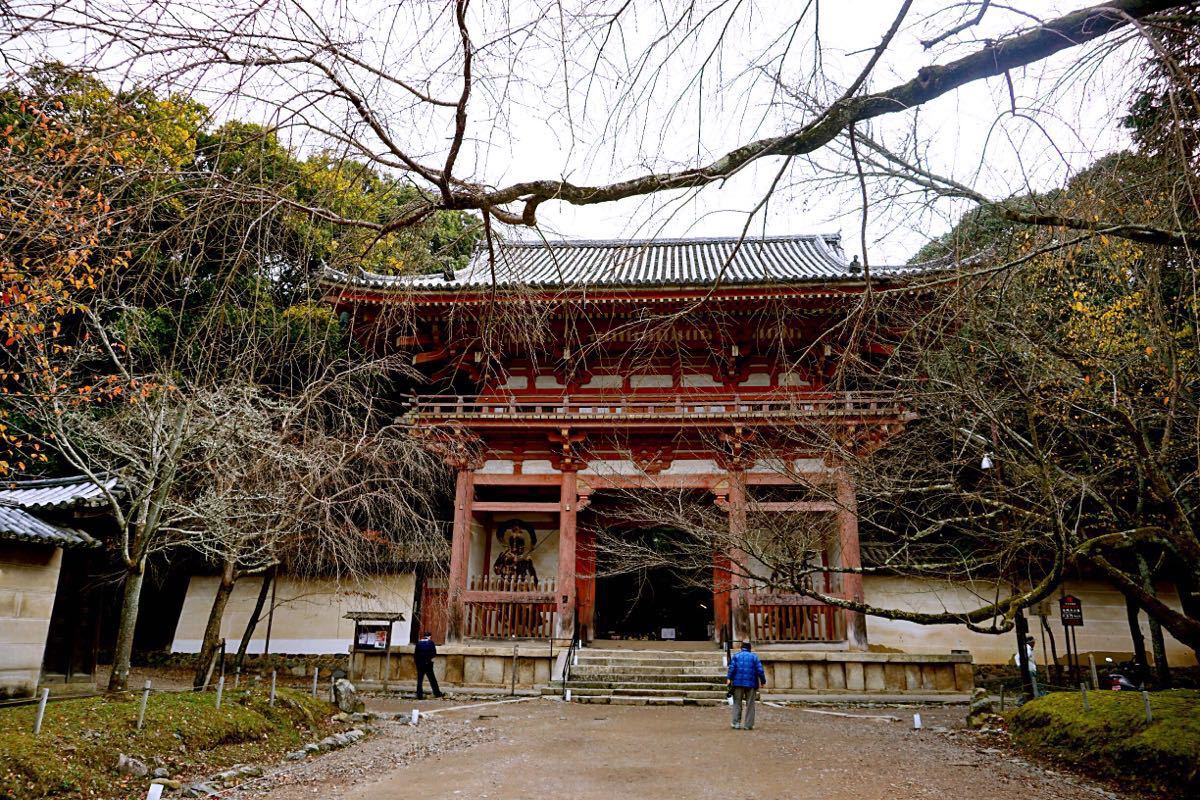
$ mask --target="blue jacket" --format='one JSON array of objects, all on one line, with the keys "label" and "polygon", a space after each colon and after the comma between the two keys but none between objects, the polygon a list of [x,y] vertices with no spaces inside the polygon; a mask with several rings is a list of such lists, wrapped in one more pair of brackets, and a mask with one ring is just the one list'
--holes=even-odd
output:
[{"label": "blue jacket", "polygon": [[762,663],[758,656],[749,650],[740,650],[733,655],[728,666],[727,678],[735,687],[758,688],[766,684],[765,675]]},{"label": "blue jacket", "polygon": [[437,649],[435,644],[432,639],[423,639],[418,640],[414,647],[414,655],[415,661],[419,664],[431,664],[437,654]]}]

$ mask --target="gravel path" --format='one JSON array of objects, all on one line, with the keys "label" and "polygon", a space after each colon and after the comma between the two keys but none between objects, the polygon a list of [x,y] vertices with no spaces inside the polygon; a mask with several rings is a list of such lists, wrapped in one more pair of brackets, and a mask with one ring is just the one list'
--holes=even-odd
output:
[{"label": "gravel path", "polygon": [[[359,745],[286,767],[224,796],[262,800],[295,800],[318,797],[333,800],[360,800],[396,797],[449,798],[514,798],[560,796],[583,800],[637,797],[859,800],[910,798],[964,798],[968,800],[1094,800],[1119,797],[1100,786],[1014,758],[999,740],[959,729],[962,708],[839,710],[849,714],[895,715],[899,722],[851,718],[760,706],[756,731],[730,731],[725,708],[587,706],[538,699],[529,702],[454,710],[452,702],[375,701],[371,710],[406,711],[416,706],[443,710],[414,727],[395,721],[379,722],[376,735]],[[925,730],[911,731],[911,713],[921,712]]]}]

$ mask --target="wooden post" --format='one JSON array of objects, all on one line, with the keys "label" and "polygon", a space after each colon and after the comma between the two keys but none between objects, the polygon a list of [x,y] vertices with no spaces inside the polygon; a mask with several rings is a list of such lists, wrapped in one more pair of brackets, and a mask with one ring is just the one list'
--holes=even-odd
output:
[{"label": "wooden post", "polygon": [[384,693],[388,692],[390,677],[390,662],[394,621],[388,621],[388,625],[385,648],[384,671],[382,686]]},{"label": "wooden post", "polygon": [[448,625],[447,640],[460,642],[464,635],[464,605],[463,594],[466,590],[470,556],[472,503],[474,498],[473,471],[462,467],[457,473],[450,571],[448,577]]},{"label": "wooden post", "polygon": [[[837,566],[845,568],[861,568],[861,560],[856,495],[854,485],[843,468],[836,471],[836,494],[838,507],[839,551]],[[844,610],[847,643],[850,650],[863,651],[868,650],[865,615],[854,610]],[[841,573],[842,594],[846,599],[861,603],[864,598],[862,573]]]},{"label": "wooden post", "polygon": [[747,527],[746,508],[746,494],[743,471],[730,471],[730,482],[727,503],[729,518],[731,544],[729,581],[730,589],[729,597],[732,608],[732,636],[734,640],[751,640],[750,618],[747,588],[747,556],[739,544],[745,540]]},{"label": "wooden post", "polygon": [[574,470],[564,469],[562,473],[560,497],[559,555],[557,580],[558,592],[557,597],[558,635],[559,639],[572,639],[574,635],[576,614],[576,555],[577,551],[576,530],[576,519],[578,499],[577,490],[577,476]]}]

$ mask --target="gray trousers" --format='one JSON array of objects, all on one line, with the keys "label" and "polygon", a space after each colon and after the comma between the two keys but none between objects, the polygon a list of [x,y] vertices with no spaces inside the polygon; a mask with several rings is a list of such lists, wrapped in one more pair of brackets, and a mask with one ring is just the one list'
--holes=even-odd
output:
[{"label": "gray trousers", "polygon": [[[755,720],[755,703],[757,695],[757,689],[749,687],[738,687],[734,686],[733,694],[732,726],[741,727],[748,730],[753,729]],[[744,725],[743,722],[743,702],[746,707]]]}]

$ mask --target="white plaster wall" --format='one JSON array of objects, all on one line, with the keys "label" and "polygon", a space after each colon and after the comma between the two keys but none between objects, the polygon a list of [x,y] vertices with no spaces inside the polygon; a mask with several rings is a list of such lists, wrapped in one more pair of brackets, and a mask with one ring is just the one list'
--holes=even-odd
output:
[{"label": "white plaster wall", "polygon": [[38,688],[50,619],[53,608],[62,556],[62,549],[14,542],[0,542],[0,698],[33,696]]},{"label": "white plaster wall", "polygon": [[715,380],[711,375],[705,374],[689,374],[682,376],[681,383],[682,387],[695,388],[709,388],[718,387],[722,385],[719,381]]},{"label": "white plaster wall", "polygon": [[[873,648],[884,648],[912,653],[945,653],[952,649],[970,650],[976,663],[1007,663],[1015,651],[1015,634],[990,635],[972,632],[961,625],[928,626],[870,616],[867,622],[868,641]],[[865,576],[864,581],[865,600],[872,605],[918,611],[965,610],[995,597],[995,586],[984,581],[974,584],[973,592],[950,584],[891,577]],[[1095,652],[1101,661],[1105,654],[1127,658],[1132,649],[1123,596],[1103,583],[1086,581],[1066,584],[1066,591],[1079,597],[1082,601],[1085,625],[1077,630],[1080,653]],[[1166,640],[1168,659],[1175,665],[1195,664],[1192,652],[1168,635]],[[1058,619],[1057,592],[1051,599],[1051,615],[1048,619],[1061,658],[1065,651],[1063,628]],[[1037,639],[1037,661],[1047,663],[1049,653],[1043,654],[1040,618],[1030,615],[1031,631]],[[1160,596],[1171,605],[1178,607],[1178,597],[1167,587],[1161,587]],[[1143,613],[1142,628],[1149,649],[1149,630]]]},{"label": "white plaster wall", "polygon": [[746,380],[739,385],[745,387],[765,387],[771,385],[770,373],[755,372],[748,375]]},{"label": "white plaster wall", "polygon": [[535,379],[535,387],[540,389],[544,388],[549,389],[559,389],[565,387],[555,375],[538,375]]},{"label": "white plaster wall", "polygon": [[493,459],[485,462],[484,466],[476,471],[481,474],[512,474],[514,470],[514,461],[505,459]]},{"label": "white plaster wall", "polygon": [[510,375],[502,386],[502,388],[513,390],[523,390],[528,388],[528,377],[520,375]]},{"label": "white plaster wall", "polygon": [[523,461],[522,470],[523,474],[559,474],[559,470],[555,469],[549,460],[535,460]]},{"label": "white plaster wall", "polygon": [[581,475],[598,475],[602,476],[617,475],[636,475],[641,473],[629,459],[595,459],[587,462],[586,468],[579,471]]},{"label": "white plaster wall", "polygon": [[725,471],[719,468],[715,461],[711,459],[680,459],[672,462],[668,468],[662,471],[662,475],[693,475],[702,474],[722,475]]},{"label": "white plaster wall", "polygon": [[[359,581],[326,579],[301,579],[285,576],[278,577],[270,650],[274,653],[325,654],[347,653],[352,642],[354,623],[342,617],[349,611],[398,611],[405,614],[405,620],[394,624],[393,642],[408,643],[416,578],[411,572],[367,577]],[[195,576],[190,579],[187,593],[176,630],[171,651],[180,653],[199,653],[205,626],[219,580],[216,576]],[[222,621],[221,632],[230,651],[235,651],[254,607],[261,584],[261,579],[250,578],[237,581]],[[266,610],[247,649],[252,654],[263,653],[266,633]]]},{"label": "white plaster wall", "polygon": [[623,384],[623,377],[619,375],[593,375],[587,382],[581,385],[581,388],[594,389],[620,389]]},{"label": "white plaster wall", "polygon": [[647,388],[673,388],[673,376],[669,375],[635,375],[630,378],[630,385],[632,389]]}]

